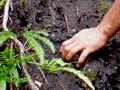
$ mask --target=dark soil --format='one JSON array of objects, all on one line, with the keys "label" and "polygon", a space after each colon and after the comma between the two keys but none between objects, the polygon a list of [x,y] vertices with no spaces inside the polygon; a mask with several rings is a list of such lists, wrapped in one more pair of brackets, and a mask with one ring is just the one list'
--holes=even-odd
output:
[{"label": "dark soil", "polygon": [[[23,32],[23,28],[27,26],[29,24],[31,24],[33,29],[35,30],[40,29],[45,29],[49,32],[50,36],[49,37],[53,42],[57,50],[56,54],[54,55],[51,54],[48,48],[45,47],[46,54],[46,58],[57,57],[61,57],[58,51],[61,44],[64,40],[66,40],[71,37],[80,30],[86,28],[88,28],[96,26],[100,21],[105,13],[105,11],[101,11],[99,7],[101,0],[26,0],[25,2],[21,2],[21,3],[17,0],[13,0],[15,1],[14,6],[14,10],[11,15],[13,23],[10,26],[13,31],[17,33],[21,33]],[[101,50],[95,53],[90,56],[89,61],[87,59],[87,61],[84,67],[80,68],[80,70],[94,72],[98,73],[96,74],[98,75],[94,78],[93,83],[96,88],[96,90],[120,90],[120,41],[119,37],[120,35],[118,34]],[[41,90],[89,90],[86,87],[80,80],[73,76],[67,73],[62,73],[60,72],[56,74],[49,74],[45,72],[46,77],[49,83],[49,85],[47,84],[41,75],[41,73],[37,71],[35,67],[30,65],[29,64],[30,69],[29,70],[34,79],[39,80],[43,83],[43,86]],[[20,90],[27,90],[30,88],[26,88],[26,85],[21,85]],[[110,0],[103,0],[101,1],[106,1],[107,3],[111,3],[114,1]],[[77,58],[79,54],[73,58],[73,60],[77,60]],[[21,34],[19,34],[20,36],[21,38]]]}]

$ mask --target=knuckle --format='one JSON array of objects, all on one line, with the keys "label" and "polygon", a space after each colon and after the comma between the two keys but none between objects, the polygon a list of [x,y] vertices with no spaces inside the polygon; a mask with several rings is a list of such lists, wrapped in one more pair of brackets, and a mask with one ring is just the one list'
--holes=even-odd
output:
[{"label": "knuckle", "polygon": [[72,51],[70,52],[74,54],[75,52],[75,50],[74,49],[69,50]]},{"label": "knuckle", "polygon": [[65,47],[65,50],[68,51],[71,49],[69,47]]}]

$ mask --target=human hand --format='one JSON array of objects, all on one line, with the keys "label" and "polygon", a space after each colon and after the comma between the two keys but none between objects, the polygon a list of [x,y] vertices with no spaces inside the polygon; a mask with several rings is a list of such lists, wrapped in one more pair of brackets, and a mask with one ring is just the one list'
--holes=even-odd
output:
[{"label": "human hand", "polygon": [[107,44],[108,38],[103,32],[102,34],[102,32],[98,27],[94,27],[96,28],[85,29],[81,31],[80,31],[71,38],[70,39],[63,42],[60,48],[60,53],[61,51],[62,56],[66,61],[70,61],[72,58],[76,53],[81,52],[81,54],[76,65],[78,67],[85,62],[85,60],[89,54],[90,54],[98,50],[104,46],[105,46],[106,42]]}]

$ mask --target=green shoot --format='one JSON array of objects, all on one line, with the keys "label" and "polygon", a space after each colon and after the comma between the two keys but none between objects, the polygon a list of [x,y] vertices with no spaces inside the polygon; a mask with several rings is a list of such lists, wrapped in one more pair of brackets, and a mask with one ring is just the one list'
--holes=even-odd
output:
[{"label": "green shoot", "polygon": [[7,32],[3,31],[5,32],[0,32],[0,45],[2,45],[5,41],[9,39],[9,32]]},{"label": "green shoot", "polygon": [[1,0],[0,3],[0,11],[2,9],[6,2],[6,0]]},{"label": "green shoot", "polygon": [[67,63],[65,63],[62,59],[58,58],[54,59],[53,59],[49,61],[47,59],[44,64],[44,65],[39,64],[40,67],[44,70],[48,71],[50,73],[54,73],[60,71],[66,71],[73,74],[79,78],[79,79],[84,81],[92,90],[96,90],[95,89],[91,82],[88,78],[88,77],[85,76],[82,72],[75,69],[71,67],[71,64]]},{"label": "green shoot", "polygon": [[34,49],[36,54],[37,54],[40,59],[40,63],[43,64],[44,64],[45,60],[44,61],[45,57],[44,59],[45,55],[44,54],[44,49],[43,48],[40,44],[40,42],[41,42],[49,47],[54,54],[55,52],[55,48],[52,42],[46,37],[44,37],[49,35],[47,33],[42,31],[43,32],[37,31],[39,32],[35,31],[37,32],[29,31],[27,31],[31,28],[28,27],[26,28],[25,29],[24,36],[26,39],[27,41],[28,39],[29,47]]}]

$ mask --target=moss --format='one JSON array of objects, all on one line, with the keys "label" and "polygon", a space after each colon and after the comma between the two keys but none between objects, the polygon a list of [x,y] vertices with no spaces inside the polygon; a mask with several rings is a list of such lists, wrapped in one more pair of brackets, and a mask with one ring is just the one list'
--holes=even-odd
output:
[{"label": "moss", "polygon": [[99,10],[104,11],[105,12],[109,10],[112,5],[111,3],[104,1],[100,1],[99,6]]},{"label": "moss", "polygon": [[97,72],[95,71],[84,71],[84,74],[92,81],[94,81],[95,80],[97,76]]}]

